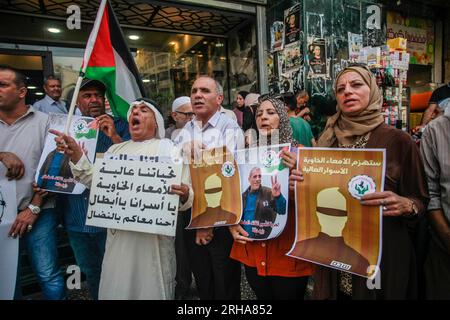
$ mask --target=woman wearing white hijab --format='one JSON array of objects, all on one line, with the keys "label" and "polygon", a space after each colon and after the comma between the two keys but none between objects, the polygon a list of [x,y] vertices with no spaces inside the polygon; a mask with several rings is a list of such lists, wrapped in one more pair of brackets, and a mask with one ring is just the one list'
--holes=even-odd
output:
[{"label": "woman wearing white hijab", "polygon": [[[105,251],[100,282],[99,299],[174,299],[176,264],[175,256],[174,237],[130,231],[108,229]],[[139,99],[131,104],[127,116],[131,140],[111,146],[107,152],[115,154],[170,156],[178,152],[170,140],[164,138],[164,124],[162,115],[153,104],[143,99]],[[92,178],[92,165],[73,139],[59,133],[56,139],[58,147],[71,157],[71,165],[74,176],[85,185],[90,186]],[[171,185],[171,192],[180,195],[180,212],[192,207],[193,193],[190,183],[189,170],[183,169],[181,185]]]}]

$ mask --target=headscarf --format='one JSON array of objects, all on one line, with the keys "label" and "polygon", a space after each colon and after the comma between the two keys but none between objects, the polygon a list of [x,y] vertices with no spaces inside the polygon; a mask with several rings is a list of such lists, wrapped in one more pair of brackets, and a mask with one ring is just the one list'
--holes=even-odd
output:
[{"label": "headscarf", "polygon": [[339,78],[344,74],[350,72],[355,72],[359,74],[370,89],[370,93],[368,106],[364,110],[358,114],[353,116],[346,115],[340,110],[339,106],[336,107],[337,113],[329,118],[323,132],[318,141],[318,145],[322,147],[328,147],[334,145],[337,139],[340,144],[345,145],[353,144],[358,138],[367,134],[384,122],[384,119],[381,113],[382,103],[382,95],[377,85],[376,80],[373,74],[367,67],[361,66],[352,66],[346,68],[337,75],[334,89],[336,94],[336,88]]},{"label": "headscarf", "polygon": [[152,110],[155,116],[157,126],[156,135],[157,138],[162,139],[166,136],[165,135],[164,120],[162,115],[155,105],[149,102],[144,100],[143,101],[143,98],[135,101],[131,103],[127,114],[127,119],[128,123],[130,120],[130,116],[132,113],[132,108],[137,105],[143,104],[147,106],[150,110]]},{"label": "headscarf", "polygon": [[[285,108],[284,102],[277,98],[272,97],[268,96],[258,102],[256,109],[255,115],[255,119],[257,112],[261,105],[265,101],[270,101],[274,107],[279,117],[279,126],[278,131],[279,143],[282,144],[286,143],[290,143],[294,146],[298,146],[298,142],[293,139],[293,133],[289,118]],[[270,137],[267,142],[268,145],[270,145],[274,137]]]}]

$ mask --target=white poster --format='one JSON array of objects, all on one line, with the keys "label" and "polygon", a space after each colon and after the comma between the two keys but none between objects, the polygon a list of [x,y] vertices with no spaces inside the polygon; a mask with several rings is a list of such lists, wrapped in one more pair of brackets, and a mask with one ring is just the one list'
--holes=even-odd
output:
[{"label": "white poster", "polygon": [[180,184],[181,178],[182,164],[173,162],[169,159],[141,156],[115,155],[111,159],[109,154],[102,159],[98,159],[94,165],[94,172],[90,195],[86,225],[125,230],[143,232],[171,236],[175,236],[176,223],[178,211],[179,195],[169,194],[171,184]]},{"label": "white poster", "polygon": [[282,150],[289,150],[289,144],[260,147],[243,150],[238,150],[239,167],[242,196],[242,216],[240,224],[249,235],[247,236],[255,240],[266,240],[277,237],[283,230],[287,221],[289,189],[289,168],[283,165],[280,155]]},{"label": "white poster", "polygon": [[15,180],[10,181],[5,177],[6,169],[2,163],[0,163],[0,300],[12,300],[14,296],[16,281],[18,260],[19,258],[19,238],[15,238],[8,237],[8,233],[17,215],[16,184]]},{"label": "white poster", "polygon": [[[51,192],[63,193],[80,194],[85,190],[85,186],[77,182],[73,177],[69,164],[69,157],[62,153],[56,150],[55,135],[48,133],[46,139],[44,147],[36,173],[35,180],[40,187]],[[74,115],[72,119],[72,123],[70,127],[69,133],[78,143],[82,148],[88,159],[93,162],[95,157],[95,153],[98,134],[98,123],[96,119]],[[49,121],[51,129],[63,132],[67,118],[66,114],[55,114],[51,113]]]}]

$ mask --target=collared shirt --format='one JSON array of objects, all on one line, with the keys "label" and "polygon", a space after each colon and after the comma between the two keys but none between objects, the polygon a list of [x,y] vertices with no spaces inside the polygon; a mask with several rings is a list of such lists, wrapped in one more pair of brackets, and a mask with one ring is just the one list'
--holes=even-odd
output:
[{"label": "collared shirt", "polygon": [[[0,152],[10,152],[15,154],[24,163],[25,169],[25,173],[23,177],[16,181],[16,185],[17,205],[19,210],[25,209],[31,201],[33,194],[32,185],[39,162],[45,143],[45,139],[48,129],[48,115],[35,110],[33,107],[29,106],[28,110],[25,114],[10,125],[0,119]],[[43,206],[44,209],[54,207],[53,197],[49,197]]]},{"label": "collared shirt", "polygon": [[450,138],[450,118],[446,116],[441,116],[428,124],[423,133],[420,146],[429,189],[430,200],[428,204],[428,210],[442,209],[448,222],[450,222],[450,146],[449,142]]},{"label": "collared shirt", "polygon": [[187,123],[185,126],[174,140],[175,145],[181,147],[184,143],[195,140],[205,145],[207,149],[209,149],[226,145],[228,149],[233,152],[238,149],[244,148],[244,138],[242,130],[236,122],[220,111],[217,111],[208,121],[203,127],[201,127],[199,121],[195,118]]},{"label": "collared shirt", "polygon": [[37,110],[48,114],[50,113],[54,113],[67,114],[68,112],[66,108],[66,104],[63,100],[56,101],[47,95],[43,98],[43,99],[39,100],[33,104],[33,107]]},{"label": "collared shirt", "polygon": [[[87,226],[85,225],[89,202],[90,189],[86,189],[82,194],[74,195],[58,194],[58,206],[63,215],[64,225],[67,230],[86,233],[97,233],[105,230],[105,229],[92,226]],[[124,142],[130,139],[128,124],[127,122],[117,117],[113,117],[114,123],[117,134],[121,137]],[[96,153],[105,153],[113,144],[112,140],[101,131],[100,130],[98,137],[96,149]]]},{"label": "collared shirt", "polygon": [[229,117],[233,120],[237,122],[237,117],[235,113],[231,110],[227,109],[222,106],[221,107],[220,112],[228,116]]}]

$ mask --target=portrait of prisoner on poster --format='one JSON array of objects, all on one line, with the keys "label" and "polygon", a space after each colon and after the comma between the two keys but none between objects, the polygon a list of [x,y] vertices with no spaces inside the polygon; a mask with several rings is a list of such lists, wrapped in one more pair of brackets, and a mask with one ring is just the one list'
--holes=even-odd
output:
[{"label": "portrait of prisoner on poster", "polygon": [[190,164],[190,171],[194,196],[191,219],[187,229],[193,229],[237,224],[240,220],[242,211],[241,204],[240,179],[239,171],[236,162],[231,154],[225,152],[225,147],[203,151],[201,162],[195,162]]},{"label": "portrait of prisoner on poster", "polygon": [[[85,186],[74,180],[69,164],[69,160],[68,156],[56,150],[56,142],[54,141],[55,135],[49,133],[46,137],[44,148],[39,163],[36,173],[35,180],[38,186],[43,189],[53,192],[79,194],[85,190]],[[89,160],[93,162],[95,155],[95,150],[97,141],[98,129],[98,122],[92,118],[78,116],[74,115],[69,129],[69,133],[77,142],[82,148]],[[55,114],[51,113],[49,119],[49,128],[63,132],[68,115],[63,114]]]},{"label": "portrait of prisoner on poster", "polygon": [[[247,164],[239,162],[239,169],[241,177],[242,203],[243,212],[240,224],[249,235],[248,237],[257,240],[264,240],[273,238],[279,235],[284,228],[287,219],[288,191],[289,169],[282,164],[278,155],[281,150],[278,146],[273,146],[271,150],[260,148],[259,157],[259,164],[249,160]],[[247,151],[257,153],[259,148],[252,148]]]},{"label": "portrait of prisoner on poster", "polygon": [[381,224],[382,218],[380,206],[363,206],[358,199],[365,194],[382,191],[384,172],[384,150],[372,149],[360,149],[356,151],[351,149],[341,149],[301,148],[299,152],[299,168],[303,170],[304,180],[296,184],[296,210],[297,214],[296,241],[287,255],[365,277],[373,276],[379,265],[381,254]]}]

